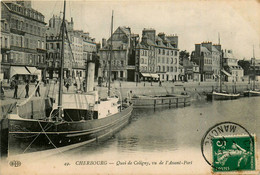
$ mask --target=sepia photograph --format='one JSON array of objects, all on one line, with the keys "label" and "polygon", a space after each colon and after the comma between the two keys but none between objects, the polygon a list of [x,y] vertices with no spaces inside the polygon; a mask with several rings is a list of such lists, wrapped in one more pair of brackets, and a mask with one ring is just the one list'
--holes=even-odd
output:
[{"label": "sepia photograph", "polygon": [[7,175],[104,175],[108,174],[115,175],[135,174],[154,175],[165,174],[169,175],[208,174],[259,174],[260,101],[260,0],[254,0],[124,0],[1,0],[1,5],[0,106],[0,175]]}]

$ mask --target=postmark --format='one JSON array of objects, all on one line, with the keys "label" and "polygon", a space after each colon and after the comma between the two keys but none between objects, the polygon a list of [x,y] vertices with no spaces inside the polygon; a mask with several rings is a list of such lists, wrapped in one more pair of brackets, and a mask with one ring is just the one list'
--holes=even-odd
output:
[{"label": "postmark", "polygon": [[202,155],[205,160],[212,168],[212,172],[221,172],[248,171],[252,171],[256,170],[255,136],[250,134],[244,127],[239,124],[232,122],[221,122],[211,127],[204,135],[201,141],[201,149]]}]

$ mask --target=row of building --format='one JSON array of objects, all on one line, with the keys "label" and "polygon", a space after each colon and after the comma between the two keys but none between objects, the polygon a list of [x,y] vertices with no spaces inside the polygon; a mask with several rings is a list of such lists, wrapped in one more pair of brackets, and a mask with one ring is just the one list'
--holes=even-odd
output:
[{"label": "row of building", "polygon": [[[5,2],[1,1],[1,76],[1,80],[9,81],[12,79],[17,78],[21,81],[29,80],[42,79],[40,80],[58,78],[60,65],[60,53],[62,40],[60,31],[62,20],[60,16],[53,16],[49,21],[48,25],[44,21],[44,15],[32,8],[31,1],[7,1]],[[90,37],[89,33],[79,30],[75,30],[72,17],[70,22],[66,21],[66,32],[64,65],[66,77],[78,76],[84,79],[86,70],[85,61],[87,60],[96,59],[97,45],[94,38]]]},{"label": "row of building", "polygon": [[[96,63],[96,77],[102,77],[105,81],[108,77],[110,56],[111,58],[111,74],[112,80],[133,81],[218,81],[221,73],[226,81],[245,81],[245,75],[251,75],[254,73],[259,73],[260,65],[253,58],[251,61],[243,60],[238,61],[234,56],[231,50],[226,50],[222,48],[220,44],[212,44],[212,42],[204,42],[200,44],[195,44],[195,49],[189,56],[189,53],[183,56],[178,46],[178,38],[177,34],[167,35],[164,33],[156,33],[156,29],[143,29],[141,36],[132,32],[130,27],[119,26],[109,39],[102,39],[102,44],[97,44],[90,34],[81,30],[74,30],[74,23],[72,17],[70,21],[66,21],[65,50],[64,62],[65,78],[79,77],[83,79],[85,77],[87,60],[94,60]],[[8,81],[14,78],[17,78],[22,81],[26,80],[43,79],[57,79],[59,75],[59,71],[61,60],[61,35],[60,29],[62,21],[61,16],[52,16],[48,24],[44,22],[44,15],[32,8],[30,1],[5,2],[1,1],[1,79]]]}]

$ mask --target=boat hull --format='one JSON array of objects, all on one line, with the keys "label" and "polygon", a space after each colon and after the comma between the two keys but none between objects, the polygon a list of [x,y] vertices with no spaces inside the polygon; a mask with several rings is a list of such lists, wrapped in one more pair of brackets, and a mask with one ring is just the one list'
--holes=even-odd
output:
[{"label": "boat hull", "polygon": [[79,143],[90,143],[95,142],[100,140],[104,140],[112,136],[121,129],[129,123],[131,115],[133,109],[132,105],[118,113],[101,119],[87,120],[75,122],[57,122],[49,121],[33,120],[23,119],[9,118],[9,149],[8,156],[16,155],[18,154],[36,152],[57,148],[62,148],[63,151],[66,150],[66,146],[68,149],[75,148],[71,145],[82,145]]},{"label": "boat hull", "polygon": [[178,107],[182,107],[189,106],[190,104],[190,96],[186,95],[170,95],[168,96],[161,96],[153,97],[145,96],[141,96],[137,98],[132,98],[133,107],[136,109],[147,108],[158,108],[167,107],[171,108]]},{"label": "boat hull", "polygon": [[248,91],[244,91],[244,96],[248,97],[255,96],[260,96],[260,91],[250,90]]},{"label": "boat hull", "polygon": [[225,93],[211,92],[213,93],[208,93],[207,96],[207,100],[231,100],[238,99],[240,96],[240,94]]}]

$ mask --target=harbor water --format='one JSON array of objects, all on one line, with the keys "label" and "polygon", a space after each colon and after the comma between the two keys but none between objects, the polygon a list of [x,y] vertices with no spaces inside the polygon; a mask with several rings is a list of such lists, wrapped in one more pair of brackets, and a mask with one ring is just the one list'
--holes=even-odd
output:
[{"label": "harbor water", "polygon": [[[237,123],[244,127],[252,134],[259,136],[260,132],[259,122],[260,110],[259,106],[260,102],[260,98],[256,97],[250,98],[242,98],[230,101],[217,101],[209,102],[205,100],[193,101],[191,106],[183,108],[174,108],[135,110],[133,113],[131,123],[124,128],[110,139],[106,141],[92,144],[93,145],[84,146],[62,153],[57,153],[57,155],[33,162],[23,163],[23,167],[33,172],[39,168],[46,167],[51,173],[72,173],[83,174],[87,172],[91,172],[95,174],[101,174],[105,173],[114,174],[167,174],[207,174],[212,171],[210,167],[203,158],[201,151],[201,141],[203,136],[209,128],[218,123],[228,121]],[[256,141],[256,154],[259,153],[260,143]]]}]

